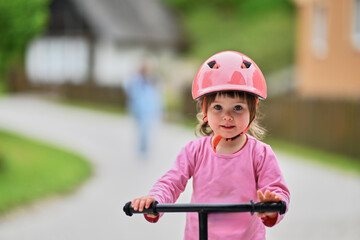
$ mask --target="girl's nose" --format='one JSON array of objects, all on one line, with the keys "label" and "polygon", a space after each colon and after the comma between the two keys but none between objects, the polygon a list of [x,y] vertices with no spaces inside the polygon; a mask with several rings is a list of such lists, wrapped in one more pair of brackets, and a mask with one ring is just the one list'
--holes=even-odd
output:
[{"label": "girl's nose", "polygon": [[226,121],[232,121],[233,119],[233,117],[229,114],[227,113],[223,116],[223,120]]}]

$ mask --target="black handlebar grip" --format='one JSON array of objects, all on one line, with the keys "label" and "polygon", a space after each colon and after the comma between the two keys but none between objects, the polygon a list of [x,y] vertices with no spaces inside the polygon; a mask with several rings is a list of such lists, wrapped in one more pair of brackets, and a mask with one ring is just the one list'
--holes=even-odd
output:
[{"label": "black handlebar grip", "polygon": [[267,212],[277,212],[281,215],[285,213],[286,211],[286,203],[285,201],[275,202],[259,202],[255,203],[252,199],[250,202],[251,206],[251,208],[250,212],[252,216],[255,212],[262,212],[260,213]]},{"label": "black handlebar grip", "polygon": [[124,205],[123,210],[127,216],[132,216],[133,214],[131,210],[132,209],[130,200],[129,202],[128,202]]},{"label": "black handlebar grip", "polygon": [[277,212],[281,215],[285,213],[286,211],[286,203],[285,201],[275,202],[261,202],[255,203],[252,201],[251,200],[252,208],[252,214],[253,212],[253,211],[258,212]]},{"label": "black handlebar grip", "polygon": [[135,211],[131,205],[131,202],[128,202],[124,205],[123,210],[127,216],[131,216],[134,214],[132,213],[152,214],[156,216],[159,214],[157,211],[156,207],[158,203],[157,201],[156,201],[152,203],[148,209],[144,209],[142,212],[138,211]]},{"label": "black handlebar grip", "polygon": [[280,201],[280,209],[279,214],[282,215],[286,212],[286,207],[287,209],[286,202],[284,201]]}]

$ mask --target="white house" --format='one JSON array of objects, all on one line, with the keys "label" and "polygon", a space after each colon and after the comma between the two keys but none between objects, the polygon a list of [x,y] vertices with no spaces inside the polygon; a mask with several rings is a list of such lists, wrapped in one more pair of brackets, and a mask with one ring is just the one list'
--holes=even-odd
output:
[{"label": "white house", "polygon": [[45,84],[56,85],[67,83],[78,85],[90,83],[100,86],[120,86],[137,70],[141,60],[145,56],[159,63],[168,63],[181,44],[181,38],[174,18],[159,0],[52,0],[50,7],[50,17],[48,27],[45,33],[34,40],[28,47],[26,58],[26,71],[30,84],[37,85]]}]

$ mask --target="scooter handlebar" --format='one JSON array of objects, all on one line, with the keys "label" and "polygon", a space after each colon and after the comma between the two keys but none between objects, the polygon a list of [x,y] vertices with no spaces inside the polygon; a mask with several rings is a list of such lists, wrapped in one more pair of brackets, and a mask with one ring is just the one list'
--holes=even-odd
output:
[{"label": "scooter handlebar", "polygon": [[282,215],[286,212],[286,202],[282,201],[278,202],[256,202],[250,201],[250,203],[238,203],[240,204],[232,203],[219,203],[189,204],[160,204],[156,201],[150,205],[149,209],[145,209],[141,212],[139,211],[135,211],[131,205],[131,202],[126,203],[123,209],[126,215],[131,216],[138,213],[145,214],[152,214],[157,215],[162,212],[205,212],[209,213],[242,212],[249,212],[252,214],[255,212],[277,212]]}]

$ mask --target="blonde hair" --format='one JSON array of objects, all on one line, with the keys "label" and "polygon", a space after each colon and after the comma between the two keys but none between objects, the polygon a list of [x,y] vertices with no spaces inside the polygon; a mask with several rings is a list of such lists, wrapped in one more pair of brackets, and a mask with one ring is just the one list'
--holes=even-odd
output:
[{"label": "blonde hair", "polygon": [[260,140],[264,138],[266,134],[266,129],[259,125],[259,116],[256,98],[256,96],[249,94],[245,92],[231,91],[224,92],[217,92],[206,96],[204,102],[204,96],[197,100],[197,104],[198,112],[197,114],[198,124],[195,131],[196,135],[209,136],[213,134],[213,130],[210,127],[207,122],[204,122],[203,105],[204,103],[206,108],[204,108],[206,112],[211,103],[215,100],[216,96],[221,95],[230,96],[228,97],[245,99],[248,105],[250,113],[250,119],[251,125],[249,131],[250,134],[257,139]]}]

